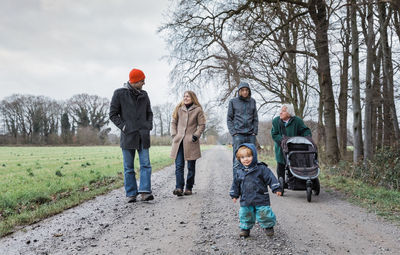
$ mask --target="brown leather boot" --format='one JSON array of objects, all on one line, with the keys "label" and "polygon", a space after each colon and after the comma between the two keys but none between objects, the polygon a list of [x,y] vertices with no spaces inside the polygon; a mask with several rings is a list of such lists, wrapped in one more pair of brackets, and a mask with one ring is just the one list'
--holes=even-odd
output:
[{"label": "brown leather boot", "polygon": [[174,195],[179,196],[183,196],[183,192],[182,189],[175,189],[173,192]]},{"label": "brown leather boot", "polygon": [[239,234],[240,237],[248,237],[250,233],[250,230],[242,229],[241,230]]},{"label": "brown leather boot", "polygon": [[184,195],[192,195],[192,191],[187,189],[184,191]]},{"label": "brown leather boot", "polygon": [[265,228],[264,230],[267,236],[273,236],[274,234],[274,228],[272,227],[270,228]]}]

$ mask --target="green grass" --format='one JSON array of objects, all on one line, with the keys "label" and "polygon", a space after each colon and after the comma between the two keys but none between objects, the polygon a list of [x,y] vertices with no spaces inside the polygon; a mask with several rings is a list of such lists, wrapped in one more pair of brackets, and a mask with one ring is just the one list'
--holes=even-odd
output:
[{"label": "green grass", "polygon": [[[3,236],[15,230],[19,226],[32,223],[49,216],[61,212],[66,209],[75,206],[84,201],[123,185],[122,151],[119,147],[94,146],[96,147],[0,147],[0,236]],[[150,156],[153,172],[173,163],[169,156],[171,146],[156,146],[150,148]],[[135,168],[139,167],[138,156],[135,157]]]},{"label": "green grass", "polygon": [[265,154],[261,153],[259,153],[258,156],[258,160],[259,162],[263,162],[267,164],[269,168],[273,170],[275,167],[276,169],[276,161],[274,155]]},{"label": "green grass", "polygon": [[337,191],[345,195],[345,198],[352,203],[367,209],[367,210],[395,223],[395,224],[400,225],[400,192],[370,185],[367,184],[361,181],[346,177],[326,173],[324,170],[320,176],[321,185],[328,192],[332,190]]}]

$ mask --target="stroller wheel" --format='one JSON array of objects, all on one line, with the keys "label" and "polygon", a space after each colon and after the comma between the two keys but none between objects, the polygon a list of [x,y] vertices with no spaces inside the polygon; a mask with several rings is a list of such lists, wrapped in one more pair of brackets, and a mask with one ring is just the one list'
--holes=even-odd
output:
[{"label": "stroller wheel", "polygon": [[284,194],[284,187],[285,183],[283,178],[281,177],[279,177],[279,183],[281,187],[281,189],[282,197]]},{"label": "stroller wheel", "polygon": [[312,188],[311,187],[307,187],[307,191],[306,189],[307,193],[307,201],[310,202],[311,202],[312,190]]},{"label": "stroller wheel", "polygon": [[318,178],[317,178],[313,180],[313,191],[314,195],[317,195],[318,196],[320,192],[320,183]]}]

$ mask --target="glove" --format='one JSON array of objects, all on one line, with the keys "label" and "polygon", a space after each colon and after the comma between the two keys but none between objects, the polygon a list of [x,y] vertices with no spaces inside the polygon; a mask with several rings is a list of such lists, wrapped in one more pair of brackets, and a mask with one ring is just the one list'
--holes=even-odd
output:
[{"label": "glove", "polygon": [[198,137],[194,135],[192,137],[192,142],[196,142],[198,139]]}]

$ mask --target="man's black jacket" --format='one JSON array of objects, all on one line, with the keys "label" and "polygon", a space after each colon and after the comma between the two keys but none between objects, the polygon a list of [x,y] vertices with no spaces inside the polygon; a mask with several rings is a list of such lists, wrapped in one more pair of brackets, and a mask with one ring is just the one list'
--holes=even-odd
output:
[{"label": "man's black jacket", "polygon": [[134,89],[127,82],[123,88],[115,90],[111,102],[109,116],[111,121],[121,130],[120,147],[123,149],[140,149],[140,145],[142,144],[144,149],[150,148],[150,131],[153,127],[153,115],[149,98],[146,91]]}]

